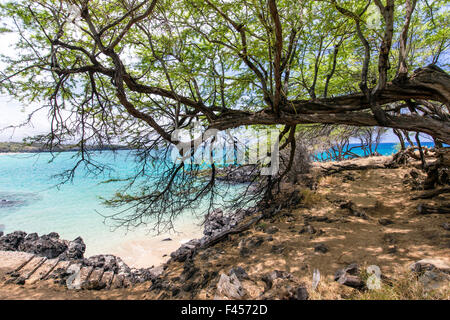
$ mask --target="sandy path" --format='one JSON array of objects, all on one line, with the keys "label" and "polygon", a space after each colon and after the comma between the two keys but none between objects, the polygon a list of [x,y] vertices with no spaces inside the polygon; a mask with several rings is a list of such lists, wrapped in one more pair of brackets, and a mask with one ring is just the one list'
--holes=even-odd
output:
[{"label": "sandy path", "polygon": [[[287,210],[271,221],[264,221],[247,232],[245,236],[233,235],[229,241],[223,242],[196,256],[195,265],[200,268],[200,273],[213,270],[219,273],[228,273],[231,267],[242,266],[252,278],[260,278],[262,274],[275,270],[283,270],[291,273],[307,284],[311,283],[313,270],[318,269],[322,275],[321,286],[318,294],[320,298],[333,299],[343,298],[349,291],[332,280],[335,271],[355,262],[363,266],[378,265],[386,277],[395,278],[406,271],[411,263],[426,258],[450,259],[450,232],[443,229],[441,225],[450,220],[446,215],[433,215],[421,216],[416,213],[417,206],[422,200],[411,201],[411,197],[421,191],[411,191],[411,186],[403,184],[403,178],[412,169],[378,169],[374,170],[344,172],[321,179],[316,193],[307,193],[310,208],[299,208],[291,211],[292,217],[283,215]],[[242,238],[263,238],[264,242],[258,247],[253,249],[248,257],[241,257],[239,245]],[[339,204],[348,200],[352,201],[368,215],[368,219],[350,216],[348,210],[340,208]],[[317,232],[313,234],[299,232],[305,225],[305,215],[326,217],[333,222],[309,221]],[[180,276],[183,269],[183,263],[171,265],[169,278],[174,279]],[[212,298],[215,290],[213,286],[200,292],[196,298]],[[326,253],[314,252],[316,244],[323,244],[330,250]],[[394,224],[383,226],[377,221],[381,218],[391,219]],[[279,231],[272,235],[267,234],[263,230],[275,226]],[[282,253],[272,253],[273,246],[282,246]],[[259,292],[265,285],[261,282],[255,292]]]}]

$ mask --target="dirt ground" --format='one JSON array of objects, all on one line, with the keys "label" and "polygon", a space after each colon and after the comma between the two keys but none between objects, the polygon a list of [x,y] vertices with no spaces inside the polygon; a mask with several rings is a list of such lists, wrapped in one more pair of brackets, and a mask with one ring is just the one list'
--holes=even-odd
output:
[{"label": "dirt ground", "polygon": [[[421,203],[437,203],[450,200],[443,195],[431,200],[410,200],[422,191],[412,191],[412,185],[407,182],[413,169],[409,168],[377,169],[346,171],[320,178],[315,192],[295,185],[304,196],[304,200],[298,207],[284,210],[271,220],[264,220],[242,234],[230,236],[228,240],[197,254],[194,261],[199,273],[210,272],[227,274],[232,267],[242,266],[253,280],[243,282],[249,298],[257,298],[266,285],[260,280],[262,274],[277,270],[288,271],[307,285],[308,291],[311,286],[313,270],[318,269],[322,277],[318,289],[310,293],[311,299],[344,299],[349,297],[354,289],[344,287],[333,281],[333,275],[337,270],[355,262],[363,266],[378,265],[385,277],[395,279],[406,272],[411,263],[426,258],[437,258],[450,263],[450,232],[442,227],[443,223],[450,222],[448,215],[441,214],[421,215],[417,214],[417,206]],[[150,284],[146,283],[128,289],[95,291],[70,291],[59,285],[37,284],[32,287],[0,284],[0,299],[141,299],[180,298],[213,299],[217,280],[211,280],[208,286],[190,296],[181,294],[171,297],[148,291]],[[184,263],[171,263],[165,273],[166,279],[176,282],[184,270]],[[262,239],[262,243],[245,255],[240,254],[245,239]],[[349,211],[340,205],[351,200],[358,210],[365,213],[366,217],[352,216]],[[317,244],[324,244],[329,251],[325,253],[314,251]],[[308,225],[312,226],[316,233],[300,232]],[[388,225],[379,224],[382,218],[393,222]],[[267,233],[276,229],[275,233]],[[450,299],[450,289],[447,293]]]},{"label": "dirt ground", "polygon": [[31,286],[21,286],[14,284],[4,284],[0,286],[0,300],[138,300],[143,299],[144,295],[148,289],[149,285],[147,284],[143,284],[132,288],[96,291],[82,290],[79,291],[66,289],[65,286],[57,285],[47,282]]},{"label": "dirt ground", "polygon": [[[317,290],[310,295],[312,299],[337,299],[346,298],[353,290],[335,283],[333,276],[337,270],[355,262],[363,266],[376,265],[380,267],[384,276],[393,279],[408,272],[408,267],[411,263],[426,258],[437,258],[450,262],[450,232],[442,228],[442,224],[450,220],[447,215],[417,215],[417,207],[419,203],[431,203],[446,200],[441,198],[436,201],[422,200],[411,200],[411,197],[423,191],[411,191],[411,185],[403,183],[404,178],[413,169],[383,169],[347,171],[320,179],[316,193],[301,189],[305,196],[306,208],[286,210],[270,221],[263,221],[242,235],[234,235],[227,241],[218,244],[204,253],[199,253],[195,259],[195,265],[201,269],[200,273],[206,270],[227,274],[232,267],[240,266],[244,268],[252,279],[260,279],[262,274],[275,270],[287,271],[294,275],[309,287],[311,286],[313,270],[318,269],[321,275],[321,281]],[[252,249],[249,256],[240,255],[240,243],[243,238],[265,239],[260,246]],[[351,216],[347,209],[341,209],[340,204],[351,200],[359,209],[367,214],[367,218]],[[250,298],[256,298],[264,289],[265,284],[261,281],[253,281],[246,286]],[[172,264],[168,274],[168,278],[177,279],[183,271],[183,264]],[[215,286],[213,285],[194,296],[200,299],[210,299],[214,297]],[[299,233],[305,226],[305,220],[316,230],[316,234]],[[323,244],[330,250],[326,253],[316,252],[314,247],[319,244]],[[306,216],[326,217],[328,221],[312,221]],[[379,223],[380,218],[392,220],[392,224],[384,226]],[[265,233],[272,227],[276,227],[279,231],[273,234]],[[273,246],[282,247],[281,252],[273,253]]]}]

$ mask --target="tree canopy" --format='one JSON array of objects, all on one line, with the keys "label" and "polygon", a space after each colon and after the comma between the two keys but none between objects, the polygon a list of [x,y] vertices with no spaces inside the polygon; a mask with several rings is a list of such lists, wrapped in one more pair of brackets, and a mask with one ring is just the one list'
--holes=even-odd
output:
[{"label": "tree canopy", "polygon": [[[1,5],[2,32],[16,34],[15,55],[2,56],[7,66],[1,73],[1,90],[27,103],[34,101],[49,109],[52,132],[39,138],[53,145],[71,139],[78,139],[80,146],[121,141],[142,150],[144,158],[151,150],[178,144],[172,137],[173,130],[191,127],[194,121],[200,121],[204,128],[226,129],[252,125],[285,125],[281,134],[295,149],[292,132],[301,124],[323,124],[361,126],[376,126],[427,133],[437,141],[450,143],[450,96],[449,57],[450,35],[449,2],[444,0],[135,0],[39,0],[35,1],[11,1]],[[165,181],[173,182],[173,170]]]}]

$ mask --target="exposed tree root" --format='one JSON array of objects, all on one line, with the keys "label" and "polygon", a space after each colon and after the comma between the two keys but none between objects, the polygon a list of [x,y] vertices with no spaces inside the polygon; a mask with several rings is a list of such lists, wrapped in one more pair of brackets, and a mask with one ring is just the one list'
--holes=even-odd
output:
[{"label": "exposed tree root", "polygon": [[344,171],[365,170],[374,169],[385,169],[387,164],[383,163],[381,164],[360,165],[355,164],[339,165],[337,165],[337,164],[325,169],[324,167],[323,170],[323,174],[326,175],[330,175],[338,173]]},{"label": "exposed tree root", "polygon": [[450,203],[447,203],[439,206],[435,206],[423,204],[419,204],[418,208],[418,213],[423,215],[430,214],[449,214],[450,212]]}]

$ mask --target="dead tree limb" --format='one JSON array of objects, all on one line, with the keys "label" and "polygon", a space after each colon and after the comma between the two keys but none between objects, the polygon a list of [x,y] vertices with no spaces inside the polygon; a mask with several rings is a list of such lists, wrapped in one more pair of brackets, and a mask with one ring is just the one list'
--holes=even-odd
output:
[{"label": "dead tree limb", "polygon": [[423,215],[434,214],[449,214],[450,212],[450,203],[445,203],[445,204],[438,206],[429,205],[423,204],[419,204],[418,208],[417,209],[419,214]]}]

